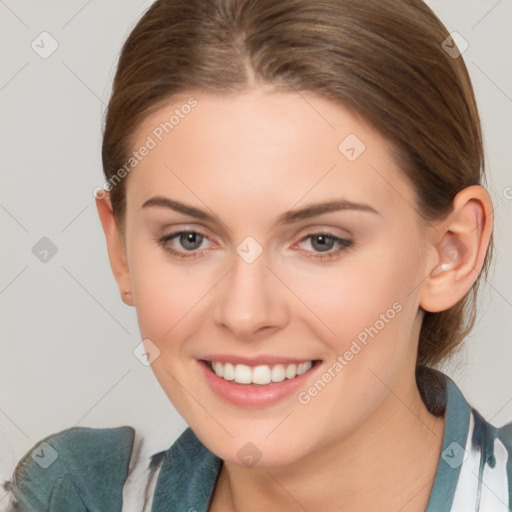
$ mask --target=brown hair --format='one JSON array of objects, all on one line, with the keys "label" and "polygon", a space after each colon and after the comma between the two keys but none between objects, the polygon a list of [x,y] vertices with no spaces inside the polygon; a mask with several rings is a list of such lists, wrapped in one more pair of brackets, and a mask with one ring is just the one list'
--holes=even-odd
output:
[{"label": "brown hair", "polygon": [[[480,122],[470,79],[462,57],[445,52],[443,40],[452,45],[448,31],[427,5],[417,0],[157,0],[146,12],[130,34],[121,51],[105,122],[102,154],[105,177],[108,181],[124,166],[133,150],[134,133],[147,115],[179,93],[199,89],[221,94],[244,91],[256,85],[270,86],[280,91],[311,91],[360,115],[391,142],[397,162],[416,190],[418,212],[425,221],[440,219],[450,212],[454,196],[463,188],[482,183],[484,161]],[[476,310],[476,293],[481,275],[487,273],[492,247],[491,239],[482,273],[468,294],[452,308],[439,313],[425,312],[418,347],[418,367],[438,363],[454,350],[473,326]],[[126,178],[111,188],[110,195],[115,216],[122,234],[124,225]]]}]

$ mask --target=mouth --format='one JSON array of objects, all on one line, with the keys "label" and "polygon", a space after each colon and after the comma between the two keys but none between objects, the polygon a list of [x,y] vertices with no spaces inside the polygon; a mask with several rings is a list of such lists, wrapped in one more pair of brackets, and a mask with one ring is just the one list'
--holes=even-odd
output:
[{"label": "mouth", "polygon": [[225,381],[243,385],[266,386],[280,383],[284,381],[293,380],[310,371],[322,361],[318,360],[309,360],[291,363],[263,364],[256,365],[236,364],[229,362],[202,360],[209,370],[217,376]]},{"label": "mouth", "polygon": [[322,360],[295,359],[270,356],[263,356],[251,359],[237,356],[227,355],[212,355],[196,360],[211,391],[222,400],[237,407],[262,408],[273,406],[290,399],[302,389],[307,387],[309,382],[313,380],[323,367]]}]

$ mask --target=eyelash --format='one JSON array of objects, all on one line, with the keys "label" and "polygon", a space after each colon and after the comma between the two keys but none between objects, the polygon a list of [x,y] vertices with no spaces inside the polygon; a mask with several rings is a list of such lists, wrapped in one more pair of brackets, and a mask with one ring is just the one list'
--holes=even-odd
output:
[{"label": "eyelash", "polygon": [[[308,239],[320,236],[325,236],[330,238],[340,245],[339,248],[331,252],[318,253],[318,252],[312,254],[312,251],[303,251],[306,257],[316,259],[322,261],[330,261],[334,258],[338,258],[354,244],[354,242],[350,240],[337,237],[328,232],[320,231],[311,233],[302,238],[298,243],[302,243]],[[200,256],[206,250],[196,251],[188,251],[188,254],[178,251],[166,246],[166,243],[171,240],[182,234],[197,234],[208,240],[208,237],[200,232],[191,230],[189,231],[183,230],[169,234],[157,239],[158,244],[162,246],[171,256],[179,259],[186,258],[192,258],[194,259]]]}]

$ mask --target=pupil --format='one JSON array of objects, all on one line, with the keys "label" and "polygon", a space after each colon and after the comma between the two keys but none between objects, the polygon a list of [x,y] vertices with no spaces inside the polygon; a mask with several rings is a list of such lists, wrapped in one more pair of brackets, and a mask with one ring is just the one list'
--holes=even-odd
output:
[{"label": "pupil", "polygon": [[316,240],[320,241],[320,245],[316,248],[319,248],[322,252],[330,249],[331,248],[329,243],[326,243],[326,241],[333,241],[332,237],[331,237],[324,235],[317,235],[317,236],[313,238],[313,246],[315,246],[314,240],[315,241]]},{"label": "pupil", "polygon": [[[185,249],[192,250],[198,248],[194,245],[201,244],[202,237],[203,236],[196,233],[185,233],[180,236],[180,241]],[[196,241],[196,237],[199,237],[199,244],[197,240]],[[191,246],[188,245],[190,242]]]}]

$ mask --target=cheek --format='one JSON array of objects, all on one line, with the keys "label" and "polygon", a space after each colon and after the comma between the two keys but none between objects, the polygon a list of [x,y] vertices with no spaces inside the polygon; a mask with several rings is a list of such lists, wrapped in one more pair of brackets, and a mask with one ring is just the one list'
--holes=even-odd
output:
[{"label": "cheek", "polygon": [[178,265],[170,260],[162,249],[156,246],[142,244],[132,248],[130,255],[130,276],[138,321],[142,337],[151,339],[162,350],[173,349],[173,345],[166,340],[176,339],[176,334],[186,323],[188,314],[193,314],[194,305],[199,306],[198,301],[205,292],[205,285],[204,276],[199,276],[188,270],[186,265]]},{"label": "cheek", "polygon": [[[416,314],[418,305],[414,291],[421,279],[420,263],[417,245],[400,242],[398,236],[394,239],[389,238],[376,240],[369,246],[342,259],[335,265],[322,267],[319,265],[317,271],[303,272],[286,271],[286,281],[310,312],[315,324],[320,326],[319,335],[321,339],[332,339],[331,346],[340,353],[348,349],[352,340],[357,338],[363,342],[375,336],[384,337],[385,332],[389,333],[390,343],[398,343],[397,332],[404,325],[410,326]],[[404,337],[403,332],[399,338],[405,342]],[[299,303],[298,307],[305,309]]]},{"label": "cheek", "polygon": [[[326,274],[319,273],[296,280],[296,286],[302,283],[300,290],[306,303],[321,319],[316,337],[329,347],[326,372],[323,376],[329,382],[324,391],[318,392],[314,387],[303,390],[299,402],[308,405],[304,409],[314,408],[318,417],[328,421],[333,402],[343,403],[344,411],[351,411],[351,416],[343,424],[348,430],[379,403],[389,388],[383,383],[392,383],[405,364],[414,364],[414,324],[418,309],[417,297],[412,292],[421,279],[417,276],[421,274],[415,248],[402,247],[398,242],[373,246],[373,251],[361,255],[346,265],[342,263],[338,269]],[[331,435],[338,435],[335,428]],[[316,389],[323,389],[322,384]]]},{"label": "cheek", "polygon": [[[135,300],[136,311],[139,328],[142,339],[149,339],[158,349],[158,355],[151,364],[151,368],[160,385],[181,415],[187,419],[191,411],[195,411],[196,405],[190,397],[197,396],[201,391],[197,382],[188,380],[194,361],[190,356],[193,348],[189,341],[199,329],[199,321],[208,314],[204,309],[206,302],[200,300],[207,293],[209,286],[205,276],[199,276],[184,265],[178,265],[167,260],[166,255],[159,249],[151,248],[147,250],[140,247],[132,251],[130,269],[131,282]],[[183,385],[190,393],[183,393]]]}]

